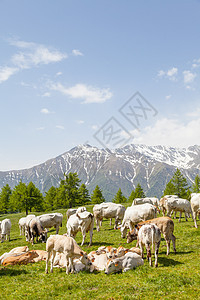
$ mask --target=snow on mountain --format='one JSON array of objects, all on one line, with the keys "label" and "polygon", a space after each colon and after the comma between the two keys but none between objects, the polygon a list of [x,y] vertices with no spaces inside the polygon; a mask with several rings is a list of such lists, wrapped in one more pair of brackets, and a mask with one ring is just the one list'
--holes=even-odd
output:
[{"label": "snow on mountain", "polygon": [[159,146],[136,145],[132,144],[124,147],[113,150],[105,149],[101,149],[88,145],[80,145],[57,157],[49,160],[44,163],[32,168],[18,171],[0,172],[0,188],[8,183],[13,188],[21,180],[26,183],[32,181],[43,193],[49,189],[52,185],[57,186],[62,178],[64,173],[75,172],[77,173],[82,182],[86,184],[91,193],[97,184],[100,186],[107,200],[111,200],[120,187],[125,196],[129,196],[132,190],[139,182],[147,195],[160,197],[167,183],[171,178],[178,167],[187,179],[190,185],[197,174],[200,174],[200,146],[192,146],[188,148],[179,148]]}]

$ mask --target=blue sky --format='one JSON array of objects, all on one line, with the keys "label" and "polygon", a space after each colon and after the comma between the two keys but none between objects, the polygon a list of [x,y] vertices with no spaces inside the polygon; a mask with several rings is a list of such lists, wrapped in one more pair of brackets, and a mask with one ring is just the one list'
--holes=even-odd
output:
[{"label": "blue sky", "polygon": [[200,40],[199,36],[200,26],[200,0],[142,1],[127,0],[91,1],[44,0],[42,1],[0,0],[0,97],[1,101],[0,120],[1,141],[0,156],[0,171],[28,168],[61,154],[77,145],[87,143],[99,147],[119,147],[129,143],[136,143],[182,147],[199,144],[200,134]]}]

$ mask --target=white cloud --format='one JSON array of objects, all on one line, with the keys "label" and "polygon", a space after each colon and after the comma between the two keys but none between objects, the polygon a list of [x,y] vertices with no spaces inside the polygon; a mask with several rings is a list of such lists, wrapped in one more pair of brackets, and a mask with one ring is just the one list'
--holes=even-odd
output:
[{"label": "white cloud", "polygon": [[199,143],[200,137],[200,115],[199,117],[188,122],[184,123],[177,119],[172,119],[164,118],[157,121],[153,126],[149,126],[137,133],[134,133],[134,143],[152,145],[161,145],[179,147],[187,147]]},{"label": "white cloud", "polygon": [[73,51],[72,49],[72,54],[75,56],[83,56],[83,54],[80,50],[74,49]]},{"label": "white cloud", "polygon": [[103,103],[107,100],[111,98],[113,95],[109,88],[105,89],[101,89],[83,84],[77,84],[74,86],[67,88],[62,85],[63,84],[58,83],[56,84],[51,84],[50,88],[53,90],[58,91],[65,95],[69,96],[74,99],[82,99],[84,104],[93,103]]},{"label": "white cloud", "polygon": [[80,125],[85,123],[85,121],[81,120],[77,120],[77,123],[80,124]]},{"label": "white cloud", "polygon": [[192,71],[186,70],[184,72],[183,70],[184,82],[185,84],[192,83],[197,75],[196,74],[191,72]]},{"label": "white cloud", "polygon": [[0,67],[0,83],[1,83],[8,80],[8,79],[14,74],[19,70],[16,68],[9,67],[5,66],[7,67]]},{"label": "white cloud", "polygon": [[42,131],[46,128],[44,127],[38,127],[37,129],[38,131]]},{"label": "white cloud", "polygon": [[56,125],[56,128],[62,130],[66,129],[63,127],[65,126],[60,125]]},{"label": "white cloud", "polygon": [[64,73],[60,72],[57,72],[56,75],[56,77],[60,76]]},{"label": "white cloud", "polygon": [[160,70],[158,73],[158,77],[165,77],[169,79],[170,80],[175,81],[176,79],[176,77],[178,73],[178,68],[174,67],[172,68],[167,71]]},{"label": "white cloud", "polygon": [[51,95],[51,93],[50,92],[46,92],[41,96],[44,97],[50,97]]},{"label": "white cloud", "polygon": [[43,110],[42,108],[40,112],[43,114],[50,114],[51,113],[47,108],[43,108]]},{"label": "white cloud", "polygon": [[168,95],[165,97],[167,101],[168,100],[172,97],[172,96],[173,95]]}]

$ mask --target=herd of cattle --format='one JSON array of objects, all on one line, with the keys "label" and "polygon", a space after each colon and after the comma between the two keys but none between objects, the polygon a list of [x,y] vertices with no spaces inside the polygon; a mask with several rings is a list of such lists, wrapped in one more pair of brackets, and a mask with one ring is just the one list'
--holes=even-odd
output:
[{"label": "herd of cattle", "polygon": [[[174,231],[174,223],[171,217],[172,213],[180,212],[179,223],[181,220],[181,214],[184,213],[186,221],[190,216],[193,218],[196,229],[197,227],[197,216],[200,211],[200,193],[193,193],[191,196],[191,201],[179,198],[174,195],[165,196],[159,200],[156,198],[135,198],[132,205],[126,209],[123,205],[110,202],[106,202],[94,205],[93,209],[93,213],[88,212],[84,206],[77,209],[68,209],[67,214],[67,233],[63,235],[58,234],[60,225],[62,227],[63,215],[59,213],[44,214],[39,216],[29,215],[19,220],[20,235],[25,235],[27,242],[34,243],[34,238],[38,243],[38,237],[42,242],[46,242],[46,251],[40,250],[29,250],[27,246],[14,248],[8,253],[4,253],[0,258],[0,264],[4,265],[25,264],[42,260],[46,260],[46,273],[48,273],[48,264],[51,257],[51,272],[53,272],[53,267],[65,267],[67,275],[71,271],[72,273],[87,269],[91,272],[95,270],[101,271],[104,270],[106,274],[122,271],[125,272],[136,267],[144,264],[144,247],[146,248],[147,256],[150,266],[152,266],[151,250],[151,246],[155,248],[155,267],[158,267],[158,255],[161,238],[162,233],[167,245],[167,256],[170,252],[170,243],[172,240],[174,253],[176,250]],[[87,232],[91,233],[89,245],[92,244],[94,222],[96,219],[96,230],[99,231],[103,218],[110,219],[110,224],[112,224],[112,219],[115,219],[114,229],[120,229],[122,238],[127,237],[127,244],[137,239],[137,246],[130,249],[122,247],[116,248],[109,246],[107,247],[103,246],[88,254],[81,249],[75,240],[76,235],[80,230],[83,236],[81,246],[84,244]],[[1,243],[6,239],[10,239],[11,221],[5,218],[0,224]],[[48,229],[52,227],[56,228],[56,235],[51,235],[47,239]],[[163,211],[163,217],[157,217],[157,212]]]}]

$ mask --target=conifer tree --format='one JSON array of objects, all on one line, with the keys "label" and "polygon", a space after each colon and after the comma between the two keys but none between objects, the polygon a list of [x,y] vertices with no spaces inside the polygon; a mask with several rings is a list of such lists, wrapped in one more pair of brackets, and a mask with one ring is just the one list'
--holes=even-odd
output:
[{"label": "conifer tree", "polygon": [[105,202],[105,200],[101,191],[98,185],[97,185],[91,196],[91,203],[94,204],[99,204],[103,202]]},{"label": "conifer tree", "polygon": [[50,211],[56,209],[57,209],[56,198],[57,190],[53,185],[46,193],[45,198],[45,202],[44,206],[46,211]]},{"label": "conifer tree", "polygon": [[113,202],[116,203],[123,203],[127,201],[126,197],[124,196],[123,195],[121,189],[120,187],[117,193],[114,198]]},{"label": "conifer tree", "polygon": [[82,184],[79,189],[79,205],[85,205],[91,203],[89,192],[87,189],[85,184]]},{"label": "conifer tree", "polygon": [[135,198],[145,198],[145,195],[143,190],[140,184],[138,183],[135,190]]},{"label": "conifer tree", "polygon": [[195,193],[200,193],[200,176],[198,175],[196,175],[194,182],[192,186],[192,192]]},{"label": "conifer tree", "polygon": [[182,174],[178,168],[177,169],[173,176],[166,186],[166,188],[164,191],[164,195],[172,194],[176,195],[180,198],[187,198],[189,191],[189,187],[186,179]]},{"label": "conifer tree", "polygon": [[131,204],[136,197],[135,196],[135,192],[133,189],[128,199],[128,203],[129,201]]},{"label": "conifer tree", "polygon": [[9,208],[10,197],[12,193],[12,191],[9,185],[7,183],[6,186],[3,187],[0,194],[0,212],[5,214],[6,213],[8,212]]}]

